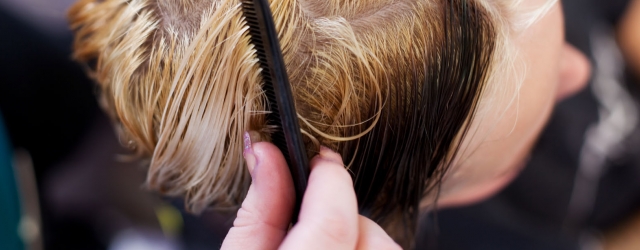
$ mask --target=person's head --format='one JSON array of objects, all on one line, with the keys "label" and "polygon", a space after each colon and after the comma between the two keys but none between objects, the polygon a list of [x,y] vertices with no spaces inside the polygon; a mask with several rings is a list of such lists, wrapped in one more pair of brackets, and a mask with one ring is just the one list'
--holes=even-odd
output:
[{"label": "person's head", "polygon": [[[583,56],[564,44],[562,19],[559,4],[552,0],[272,0],[271,5],[296,102],[297,109],[310,156],[323,144],[341,153],[355,180],[355,187],[362,211],[390,229],[399,222],[413,222],[419,210],[433,205],[439,192],[440,205],[455,205],[473,202],[494,193],[515,175],[545,122],[555,101],[579,89],[586,80],[588,65]],[[196,212],[208,207],[233,208],[241,202],[251,180],[242,161],[242,133],[247,130],[256,131],[267,141],[270,129],[265,124],[266,108],[254,52],[250,45],[238,0],[80,0],[70,11],[71,24],[76,33],[74,58],[92,66],[90,73],[100,85],[102,104],[116,121],[126,143],[141,155],[150,158],[148,186],[167,194],[185,196],[189,208]]]}]

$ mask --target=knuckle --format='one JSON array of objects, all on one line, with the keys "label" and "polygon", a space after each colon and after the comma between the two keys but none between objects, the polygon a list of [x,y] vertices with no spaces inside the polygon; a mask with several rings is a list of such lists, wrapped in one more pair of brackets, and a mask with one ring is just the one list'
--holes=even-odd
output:
[{"label": "knuckle", "polygon": [[259,216],[256,213],[256,211],[253,211],[244,207],[242,207],[238,210],[237,215],[235,221],[234,219],[233,227],[246,227],[255,226],[259,220]]},{"label": "knuckle", "polygon": [[248,228],[246,229],[254,228],[272,230],[281,230],[277,226],[266,222],[259,211],[245,208],[246,207],[241,207],[238,211],[236,218],[234,221],[233,226],[235,228]]}]

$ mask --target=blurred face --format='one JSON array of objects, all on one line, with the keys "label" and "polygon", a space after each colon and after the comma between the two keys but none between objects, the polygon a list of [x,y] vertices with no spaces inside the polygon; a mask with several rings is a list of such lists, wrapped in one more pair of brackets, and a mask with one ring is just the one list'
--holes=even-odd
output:
[{"label": "blurred face", "polygon": [[[553,107],[558,101],[575,93],[584,87],[590,73],[590,67],[586,57],[565,42],[563,16],[560,4],[556,4],[543,18],[513,39],[520,53],[517,61],[526,63],[523,82],[517,98],[512,101],[510,96],[498,97],[496,102],[484,103],[496,112],[476,117],[471,131],[463,145],[459,161],[452,167],[444,178],[438,203],[440,207],[454,206],[472,203],[486,198],[497,192],[515,178],[525,164],[526,158],[549,117]],[[532,7],[544,5],[545,0],[532,0],[527,2]],[[425,199],[422,205],[427,205],[431,199]],[[511,82],[493,83],[494,84],[514,84]]]}]

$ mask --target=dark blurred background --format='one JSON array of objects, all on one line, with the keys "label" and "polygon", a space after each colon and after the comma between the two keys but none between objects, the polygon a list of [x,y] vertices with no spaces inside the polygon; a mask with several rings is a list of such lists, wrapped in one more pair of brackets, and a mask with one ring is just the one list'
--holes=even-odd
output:
[{"label": "dark blurred background", "polygon": [[[180,201],[163,198],[143,189],[145,174],[143,164],[118,160],[125,154],[108,120],[96,104],[93,83],[86,78],[82,69],[71,60],[71,34],[65,20],[65,10],[74,0],[0,0],[0,194],[9,198],[0,201],[0,249],[218,249],[232,221],[232,215],[209,212],[199,216],[183,213]],[[629,235],[640,239],[640,226],[633,227],[640,217],[640,133],[638,127],[638,86],[633,68],[625,66],[627,52],[618,47],[615,39],[630,1],[565,0],[568,40],[588,55],[594,63],[594,79],[588,88],[559,106],[534,152],[529,165],[515,182],[500,194],[483,203],[468,207],[443,211],[425,216],[418,239],[418,249],[621,249],[610,243]],[[629,245],[629,249],[640,249],[640,245]]]},{"label": "dark blurred background", "polygon": [[[71,60],[72,37],[65,19],[65,11],[74,0],[0,0],[0,116],[4,122],[4,136],[0,136],[0,144],[9,143],[12,153],[0,155],[0,162],[11,159],[16,171],[12,173],[6,171],[8,166],[0,164],[3,181],[12,174],[18,177],[16,183],[20,188],[12,191],[23,196],[20,203],[21,217],[4,216],[1,223],[0,250],[20,249],[21,243],[12,243],[10,235],[18,234],[25,242],[28,249],[148,249],[217,249],[231,223],[230,216],[221,216],[213,213],[196,216],[182,213],[180,201],[164,199],[144,190],[142,185],[145,177],[144,166],[138,163],[119,160],[118,156],[126,155],[119,142],[109,121],[99,109],[95,100],[93,83],[85,77],[83,70]],[[7,215],[13,211],[10,204],[0,202],[0,213]],[[11,188],[5,185],[4,190],[11,194]]]}]

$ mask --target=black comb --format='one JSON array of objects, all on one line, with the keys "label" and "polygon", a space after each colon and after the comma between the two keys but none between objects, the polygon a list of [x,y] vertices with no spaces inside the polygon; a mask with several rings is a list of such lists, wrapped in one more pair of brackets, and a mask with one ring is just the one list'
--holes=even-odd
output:
[{"label": "black comb", "polygon": [[241,0],[245,20],[249,28],[250,41],[254,46],[261,70],[261,74],[264,81],[263,89],[266,95],[271,112],[267,117],[267,124],[276,129],[272,134],[272,141],[280,150],[283,154],[289,167],[292,177],[296,195],[296,202],[293,213],[292,223],[297,222],[298,214],[307,183],[310,170],[307,156],[299,126],[293,97],[282,53],[269,4],[267,0]]}]

